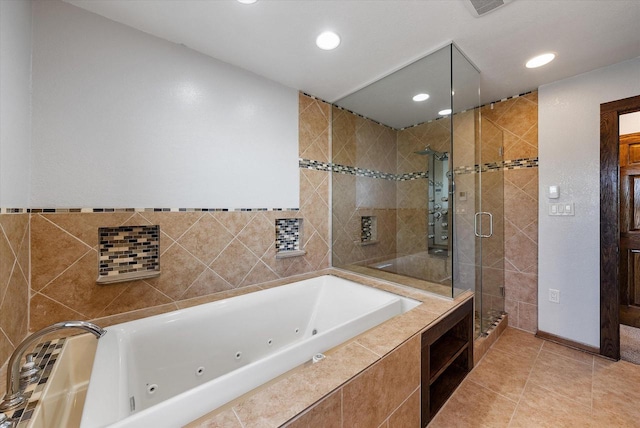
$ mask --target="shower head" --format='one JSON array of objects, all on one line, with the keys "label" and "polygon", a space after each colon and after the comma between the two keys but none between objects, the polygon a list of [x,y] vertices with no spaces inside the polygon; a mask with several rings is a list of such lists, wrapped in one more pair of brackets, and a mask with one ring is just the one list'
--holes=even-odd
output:
[{"label": "shower head", "polygon": [[415,154],[422,155],[434,155],[437,153],[428,146],[423,150],[414,152]]},{"label": "shower head", "polygon": [[437,160],[442,161],[443,161],[448,159],[448,153],[444,152],[445,153],[434,151],[436,150],[431,149],[429,145],[427,145],[424,150],[415,152],[413,153],[420,155],[430,155],[434,156]]}]

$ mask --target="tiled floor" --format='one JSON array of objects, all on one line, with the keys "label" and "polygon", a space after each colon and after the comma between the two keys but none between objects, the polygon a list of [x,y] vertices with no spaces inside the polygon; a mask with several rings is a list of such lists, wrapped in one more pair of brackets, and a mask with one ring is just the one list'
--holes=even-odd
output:
[{"label": "tiled floor", "polygon": [[507,427],[640,427],[640,366],[625,362],[613,362],[546,341],[519,330],[508,328],[456,391],[430,424],[430,428],[478,427],[496,428]]}]

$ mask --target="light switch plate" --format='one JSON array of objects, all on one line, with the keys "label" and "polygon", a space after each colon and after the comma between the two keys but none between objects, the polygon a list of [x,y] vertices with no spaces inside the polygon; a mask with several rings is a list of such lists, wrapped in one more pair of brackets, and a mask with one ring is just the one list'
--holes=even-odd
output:
[{"label": "light switch plate", "polygon": [[575,216],[575,207],[573,202],[567,202],[563,203],[552,203],[548,204],[548,215],[553,216]]}]

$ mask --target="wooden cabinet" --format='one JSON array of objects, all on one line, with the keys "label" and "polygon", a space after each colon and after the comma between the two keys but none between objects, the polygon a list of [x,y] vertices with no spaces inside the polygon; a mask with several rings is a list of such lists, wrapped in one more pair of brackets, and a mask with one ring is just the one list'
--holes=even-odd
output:
[{"label": "wooden cabinet", "polygon": [[473,299],[472,298],[422,334],[421,373],[421,426],[425,427],[431,420],[467,374],[473,367]]}]

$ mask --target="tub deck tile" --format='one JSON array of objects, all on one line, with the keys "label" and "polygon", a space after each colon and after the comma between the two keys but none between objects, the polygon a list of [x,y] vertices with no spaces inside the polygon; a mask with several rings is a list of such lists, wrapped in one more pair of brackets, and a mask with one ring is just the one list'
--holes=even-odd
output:
[{"label": "tub deck tile", "polygon": [[308,364],[302,369],[237,403],[233,407],[245,428],[260,427],[276,427],[283,424],[326,396],[327,392],[335,390],[342,384],[356,375],[379,359],[377,355],[354,342],[349,345],[339,348],[334,352],[328,353],[325,359],[315,364]]}]

